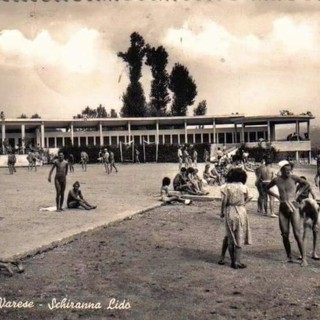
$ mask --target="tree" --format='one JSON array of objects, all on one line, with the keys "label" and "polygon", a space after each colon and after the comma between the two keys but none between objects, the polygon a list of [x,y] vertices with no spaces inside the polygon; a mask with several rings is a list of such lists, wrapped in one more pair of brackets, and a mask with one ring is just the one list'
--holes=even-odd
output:
[{"label": "tree", "polygon": [[176,63],[174,66],[170,75],[169,89],[173,92],[174,96],[173,97],[173,102],[171,108],[171,112],[173,116],[186,116],[188,106],[192,105],[197,94],[197,89],[196,85],[194,81],[190,75],[188,69],[184,66],[180,64]]},{"label": "tree", "polygon": [[37,113],[36,113],[32,115],[31,118],[32,119],[41,119],[40,115]]},{"label": "tree", "polygon": [[100,104],[96,109],[92,108],[91,109],[88,105],[83,111],[82,109],[81,114],[77,114],[77,115],[73,117],[74,119],[91,118],[107,118],[108,116],[108,114],[105,108]]},{"label": "tree", "polygon": [[110,117],[113,118],[118,118],[118,115],[116,111],[114,110],[116,109],[111,109],[110,113]]},{"label": "tree", "polygon": [[153,78],[151,85],[150,100],[148,111],[150,116],[162,116],[167,115],[166,109],[167,105],[170,100],[168,89],[169,81],[169,76],[166,70],[166,67],[168,63],[168,54],[165,49],[165,48],[161,46],[157,48],[152,48],[147,45],[146,50],[146,65],[151,66],[151,71]]},{"label": "tree", "polygon": [[22,113],[19,117],[16,118],[20,119],[27,119],[28,118],[26,114]]},{"label": "tree", "polygon": [[205,115],[207,112],[207,104],[206,100],[201,100],[203,101],[199,102],[198,106],[193,110],[194,116],[198,116]]},{"label": "tree", "polygon": [[97,107],[96,111],[97,113],[97,117],[100,118],[107,118],[108,116],[108,114],[105,108],[105,106],[104,108],[101,104]]},{"label": "tree", "polygon": [[128,85],[127,92],[122,96],[123,102],[123,106],[121,110],[121,116],[124,117],[142,117],[146,116],[146,103],[144,94],[142,86],[139,82],[135,82]]},{"label": "tree", "polygon": [[122,58],[122,60],[128,64],[129,70],[129,78],[130,82],[125,93],[124,93],[122,98],[123,102],[123,106],[121,110],[122,116],[127,117],[141,117],[145,116],[146,112],[146,101],[143,89],[141,84],[139,81],[142,75],[141,71],[142,69],[142,65],[145,54],[145,43],[143,38],[139,33],[133,32],[130,37],[130,42],[131,44],[127,51],[128,52],[118,52],[118,57]]}]

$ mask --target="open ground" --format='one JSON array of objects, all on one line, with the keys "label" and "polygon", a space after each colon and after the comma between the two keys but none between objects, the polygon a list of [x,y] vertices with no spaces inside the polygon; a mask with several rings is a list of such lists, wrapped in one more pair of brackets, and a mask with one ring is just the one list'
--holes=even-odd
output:
[{"label": "open ground", "polygon": [[[1,283],[0,296],[10,300],[32,301],[35,306],[30,309],[0,308],[0,319],[207,319],[320,319],[320,263],[309,258],[310,265],[303,269],[297,263],[287,265],[277,220],[260,216],[256,212],[256,203],[249,204],[248,209],[253,235],[253,245],[244,247],[243,261],[249,266],[244,270],[233,270],[228,265],[222,266],[217,265],[225,226],[219,216],[220,201],[195,202],[190,206],[162,206],[148,211],[144,210],[159,204],[157,198],[162,177],[166,175],[173,177],[178,168],[175,164],[120,165],[119,174],[106,175],[101,165],[90,166],[85,174],[77,167],[76,172],[68,177],[68,190],[75,180],[79,180],[87,200],[99,206],[97,210],[88,212],[79,210],[60,212],[39,212],[40,207],[54,206],[54,186],[46,181],[50,167],[41,167],[37,173],[19,167],[16,175],[10,177],[5,170],[1,169],[1,257],[30,256],[24,259],[26,272],[10,278],[3,271],[0,275]],[[93,302],[101,304],[101,309],[95,310],[48,309],[53,297],[59,301],[65,298],[73,302]],[[107,309],[111,298],[131,304],[129,309]],[[295,172],[312,180],[315,173],[315,167],[304,167]],[[51,247],[62,242],[74,241],[37,255],[32,254]],[[210,187],[210,197],[219,197],[219,187]],[[255,197],[254,178],[250,173],[248,185]],[[106,226],[89,233],[84,232],[99,226]],[[311,240],[309,234],[307,248],[311,251]],[[293,247],[297,257],[297,249],[293,240]],[[120,220],[108,226],[108,222]],[[133,216],[136,211],[141,213]]]}]

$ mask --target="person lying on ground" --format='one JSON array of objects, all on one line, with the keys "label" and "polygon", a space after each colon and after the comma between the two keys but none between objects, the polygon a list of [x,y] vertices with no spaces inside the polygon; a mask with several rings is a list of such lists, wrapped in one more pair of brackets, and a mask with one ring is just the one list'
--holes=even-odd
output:
[{"label": "person lying on ground", "polygon": [[84,198],[80,189],[80,184],[77,180],[73,185],[73,189],[69,191],[67,201],[67,206],[69,209],[72,208],[77,208],[81,207],[85,209],[86,210],[90,210],[98,208],[96,207],[98,206],[93,206],[88,203]]},{"label": "person lying on ground", "polygon": [[24,272],[24,267],[20,261],[6,260],[0,260],[0,268],[4,268],[5,269],[9,272],[10,276],[13,276],[14,272],[14,269],[11,267],[14,267],[18,273],[20,273]]},{"label": "person lying on ground", "polygon": [[192,201],[188,199],[182,199],[179,195],[175,195],[171,194],[170,193],[169,187],[171,182],[170,178],[166,177],[164,177],[162,181],[162,186],[160,192],[160,202],[161,200],[164,204],[168,204],[181,203],[189,205]]}]

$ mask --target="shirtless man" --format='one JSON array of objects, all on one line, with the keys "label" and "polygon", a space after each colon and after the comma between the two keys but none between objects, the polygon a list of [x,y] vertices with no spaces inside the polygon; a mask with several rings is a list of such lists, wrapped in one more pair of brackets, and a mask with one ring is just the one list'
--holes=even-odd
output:
[{"label": "shirtless man", "polygon": [[48,181],[51,182],[51,176],[55,168],[56,168],[55,182],[56,194],[56,200],[57,212],[63,211],[62,206],[63,206],[65,189],[66,187],[66,178],[68,171],[68,162],[64,160],[64,156],[63,152],[60,152],[57,160],[54,160],[53,165],[49,173]]},{"label": "shirtless man", "polygon": [[320,190],[320,182],[319,184],[320,180],[320,152],[319,152],[315,159],[316,159],[317,165],[317,169],[316,174],[314,179],[315,183],[316,186],[319,187]]},{"label": "shirtless man", "polygon": [[[296,200],[305,188],[309,188],[311,184],[295,175],[291,175],[291,170],[290,163],[285,160],[279,162],[280,170],[280,175],[275,177],[265,188],[268,194],[278,199],[280,203],[279,210],[279,223],[284,245],[288,259],[288,262],[293,262],[291,251],[291,247],[289,239],[290,227],[290,223],[291,223],[295,239],[297,243],[302,259],[301,266],[307,266],[306,255],[300,230],[300,224],[301,220],[299,210],[299,205]],[[279,195],[275,193],[270,189],[275,186],[277,186],[279,191]],[[300,191],[296,194],[296,184],[299,183],[301,187]]]},{"label": "shirtless man", "polygon": [[104,150],[103,157],[103,161],[105,169],[108,174],[110,173],[109,162],[110,154],[107,149],[106,147]]},{"label": "shirtless man", "polygon": [[270,183],[273,178],[274,174],[271,168],[271,161],[268,159],[265,160],[265,165],[262,164],[257,170],[256,172],[257,180],[260,182],[261,186],[261,193],[262,199],[261,204],[262,214],[268,216],[268,201],[269,203],[270,214],[269,216],[273,218],[274,218],[278,217],[274,214],[274,198],[268,194],[266,190],[266,186]]},{"label": "shirtless man", "polygon": [[83,171],[87,171],[87,164],[89,160],[89,158],[88,154],[84,151],[82,151],[80,155],[81,159],[81,161],[80,159]]},{"label": "shirtless man", "polygon": [[183,157],[182,148],[183,147],[179,146],[177,153],[179,165],[179,170],[181,169],[183,162]]},{"label": "shirtless man", "polygon": [[9,174],[14,174],[12,173],[16,172],[15,165],[16,161],[16,157],[14,151],[10,151],[12,152],[8,152],[8,162]]},{"label": "shirtless man", "polygon": [[110,172],[112,172],[113,167],[117,173],[118,171],[118,170],[115,165],[115,160],[114,153],[111,151],[110,150],[109,156],[110,168]]}]

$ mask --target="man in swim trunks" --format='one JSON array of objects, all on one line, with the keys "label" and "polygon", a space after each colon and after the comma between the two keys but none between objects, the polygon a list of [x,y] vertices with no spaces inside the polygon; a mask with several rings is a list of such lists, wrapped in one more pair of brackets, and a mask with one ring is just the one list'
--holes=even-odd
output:
[{"label": "man in swim trunks", "polygon": [[[284,245],[288,259],[288,262],[293,262],[291,251],[291,247],[289,239],[290,227],[290,223],[291,223],[295,239],[297,243],[302,259],[301,266],[307,266],[306,255],[300,230],[300,218],[299,205],[296,200],[303,191],[311,186],[307,181],[297,176],[291,174],[291,168],[290,164],[287,160],[279,161],[280,171],[280,175],[275,177],[265,188],[268,194],[278,199],[280,203],[279,210],[279,223]],[[298,183],[302,186],[299,192],[296,195],[296,184]],[[279,191],[279,195],[270,189],[275,186],[277,186]]]},{"label": "man in swim trunks", "polygon": [[15,165],[16,161],[16,157],[14,152],[13,150],[9,152],[8,153],[8,163],[9,173],[12,174],[15,172],[16,172]]},{"label": "man in swim trunks", "polygon": [[103,161],[105,169],[108,174],[110,173],[109,161],[110,153],[109,153],[107,148],[105,148],[103,154]]},{"label": "man in swim trunks", "polygon": [[118,171],[118,170],[115,165],[115,159],[113,151],[110,151],[109,156],[110,168],[110,172],[112,172],[113,167],[117,173]]},{"label": "man in swim trunks", "polygon": [[62,206],[63,206],[65,189],[66,187],[66,178],[68,171],[68,162],[64,160],[64,156],[63,152],[60,152],[57,160],[54,160],[53,165],[49,173],[48,181],[51,182],[51,177],[54,170],[55,168],[56,170],[55,180],[56,196],[56,200],[57,212],[63,211]]},{"label": "man in swim trunks", "polygon": [[89,158],[88,154],[84,151],[82,151],[80,155],[81,159],[80,161],[82,166],[83,171],[87,171],[87,164],[89,160]]},{"label": "man in swim trunks", "polygon": [[73,185],[73,189],[69,191],[67,200],[67,204],[68,208],[77,208],[81,207],[85,209],[85,210],[89,210],[96,209],[96,206],[93,206],[88,203],[84,198],[80,189],[80,184],[77,180]]},{"label": "man in swim trunks", "polygon": [[[274,198],[268,194],[266,190],[266,186],[270,183],[274,175],[274,174],[271,168],[271,163],[270,159],[266,158],[265,161],[265,165],[261,165],[257,171],[256,172],[257,180],[258,178],[261,185],[262,203],[262,208],[261,208],[264,215],[268,216],[268,208],[269,207],[270,214],[269,216],[273,218],[274,218],[278,217],[274,214]],[[269,202],[269,206],[268,206],[268,202]]]}]

